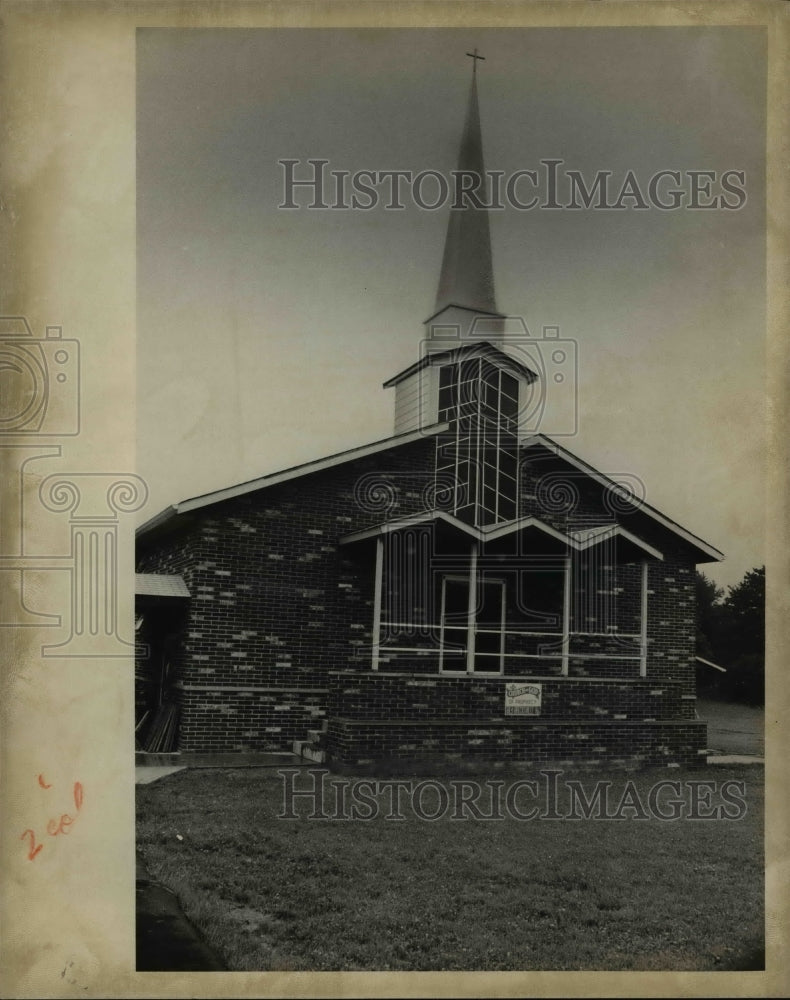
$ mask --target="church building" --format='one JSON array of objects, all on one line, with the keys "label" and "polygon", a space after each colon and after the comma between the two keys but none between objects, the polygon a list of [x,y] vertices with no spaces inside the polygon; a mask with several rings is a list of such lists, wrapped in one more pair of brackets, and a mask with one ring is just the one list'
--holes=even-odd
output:
[{"label": "church building", "polygon": [[[477,203],[451,208],[435,304],[413,364],[383,383],[395,392],[393,436],[174,504],[138,529],[138,747],[150,751],[177,750],[184,754],[292,750],[339,767],[362,767],[430,759],[577,765],[693,764],[705,759],[706,728],[695,713],[695,565],[723,558],[721,553],[544,433],[540,420],[571,349],[550,327],[533,339],[523,323],[500,312],[495,295],[488,212]],[[475,59],[458,169],[484,178]]]}]

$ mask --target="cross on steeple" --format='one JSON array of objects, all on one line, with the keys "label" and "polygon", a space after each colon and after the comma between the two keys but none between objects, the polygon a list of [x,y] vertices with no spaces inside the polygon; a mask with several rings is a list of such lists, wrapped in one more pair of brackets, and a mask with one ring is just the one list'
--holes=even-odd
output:
[{"label": "cross on steeple", "polygon": [[[485,207],[469,199],[450,210],[434,315],[451,306],[465,310],[468,317],[478,313],[498,315],[495,298],[488,211]],[[469,85],[467,109],[457,162],[457,175],[469,175],[477,179],[476,190],[478,198],[484,203],[487,197],[487,179],[484,164],[476,75],[474,71]],[[476,48],[466,54],[472,59],[475,69],[478,60],[485,59]]]},{"label": "cross on steeple", "polygon": [[483,60],[484,62],[486,57],[479,55],[477,47],[476,46],[473,52],[468,52],[465,54],[473,59],[473,73],[476,73],[476,65],[478,60]]}]

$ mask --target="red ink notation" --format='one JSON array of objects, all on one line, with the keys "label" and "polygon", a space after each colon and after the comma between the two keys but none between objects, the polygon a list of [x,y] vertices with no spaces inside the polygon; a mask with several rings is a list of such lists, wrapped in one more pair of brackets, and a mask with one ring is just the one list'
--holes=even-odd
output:
[{"label": "red ink notation", "polygon": [[[57,818],[53,818],[48,821],[46,827],[47,834],[53,837],[63,834],[68,834],[82,807],[84,796],[83,785],[79,782],[75,782],[73,788],[74,814],[64,813]],[[20,840],[28,839],[28,860],[33,861],[45,845],[38,842],[34,829],[27,828],[20,836]],[[53,786],[45,782],[43,774],[38,774],[38,784],[43,789],[49,789]]]}]

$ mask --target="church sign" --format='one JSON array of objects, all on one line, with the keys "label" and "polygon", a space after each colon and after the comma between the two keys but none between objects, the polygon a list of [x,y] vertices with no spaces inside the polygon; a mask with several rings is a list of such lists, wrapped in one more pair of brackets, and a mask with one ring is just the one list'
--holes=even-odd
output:
[{"label": "church sign", "polygon": [[540,715],[542,700],[542,683],[506,683],[505,688],[505,715]]}]

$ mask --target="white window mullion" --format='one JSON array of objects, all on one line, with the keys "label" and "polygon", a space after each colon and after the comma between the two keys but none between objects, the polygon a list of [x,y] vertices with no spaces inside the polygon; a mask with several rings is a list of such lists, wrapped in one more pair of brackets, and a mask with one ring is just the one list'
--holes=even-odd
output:
[{"label": "white window mullion", "polygon": [[466,668],[468,673],[474,673],[475,649],[475,634],[477,599],[477,570],[478,548],[479,543],[475,540],[471,542],[469,576],[468,599],[467,638],[467,661]]},{"label": "white window mullion", "polygon": [[561,674],[566,677],[569,672],[570,623],[572,582],[571,578],[572,566],[572,558],[569,554],[565,559],[563,595],[562,644],[562,657]]},{"label": "white window mullion", "polygon": [[372,670],[377,671],[379,667],[381,623],[382,590],[383,580],[383,560],[384,540],[381,536],[376,539],[376,551],[374,585],[373,631],[372,640]]},{"label": "white window mullion", "polygon": [[648,616],[648,562],[645,558],[641,565],[640,638],[640,677],[646,677],[647,673],[647,638]]},{"label": "white window mullion", "polygon": [[[461,486],[459,482],[459,474],[460,430],[460,400],[461,386],[460,365],[455,365],[454,371],[455,373],[454,412],[451,419],[454,421],[455,431],[455,454],[454,477],[455,481],[454,490],[454,496],[453,513],[457,515],[459,503],[458,503]],[[451,397],[451,405],[453,401]]]},{"label": "white window mullion", "polygon": [[447,577],[442,577],[440,608],[440,644],[439,667],[440,673],[443,669],[444,655],[445,610]]},{"label": "white window mullion", "polygon": [[507,591],[505,581],[501,581],[501,604],[502,608],[501,613],[500,653],[500,672],[504,671],[505,640],[506,628],[506,601]]}]

